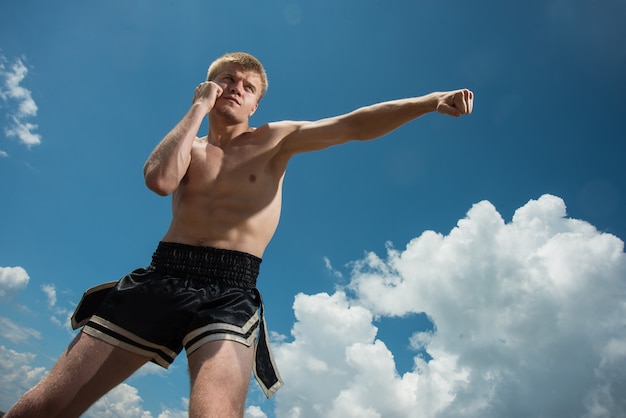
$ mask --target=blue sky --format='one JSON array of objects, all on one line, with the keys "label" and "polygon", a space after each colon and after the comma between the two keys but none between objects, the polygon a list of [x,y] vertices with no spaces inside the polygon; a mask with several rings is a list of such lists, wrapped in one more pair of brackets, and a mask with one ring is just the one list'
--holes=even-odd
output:
[{"label": "blue sky", "polygon": [[[248,51],[264,62],[269,78],[269,90],[252,119],[253,126],[281,119],[315,120],[376,102],[464,87],[475,91],[474,114],[458,119],[429,114],[378,140],[351,144],[293,158],[285,182],[283,215],[276,236],[265,253],[259,285],[264,296],[275,355],[287,385],[269,402],[252,382],[246,417],[469,417],[608,416],[625,415],[626,359],[626,260],[624,256],[626,185],[623,162],[626,155],[626,95],[625,4],[620,1],[553,0],[520,2],[325,0],[313,2],[277,1],[64,1],[2,0],[0,6],[0,408],[5,410],[45,373],[72,338],[68,318],[86,287],[117,279],[134,268],[145,266],[169,222],[169,199],[156,196],[144,188],[141,167],[152,149],[185,112],[212,59],[228,51]],[[95,417],[186,417],[187,377],[183,354],[168,372],[146,367],[89,411]]]}]

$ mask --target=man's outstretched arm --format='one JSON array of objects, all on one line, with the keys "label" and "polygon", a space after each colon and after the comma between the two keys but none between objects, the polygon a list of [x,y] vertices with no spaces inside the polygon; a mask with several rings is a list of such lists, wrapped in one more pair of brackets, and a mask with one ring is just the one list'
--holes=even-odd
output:
[{"label": "man's outstretched arm", "polygon": [[465,89],[447,92],[436,92],[424,96],[384,102],[360,108],[350,113],[313,122],[294,122],[293,131],[286,136],[281,147],[281,151],[290,154],[323,149],[330,146],[354,140],[370,140],[385,135],[408,122],[428,113],[436,111],[443,114],[456,117],[472,113],[474,96],[471,91]]}]

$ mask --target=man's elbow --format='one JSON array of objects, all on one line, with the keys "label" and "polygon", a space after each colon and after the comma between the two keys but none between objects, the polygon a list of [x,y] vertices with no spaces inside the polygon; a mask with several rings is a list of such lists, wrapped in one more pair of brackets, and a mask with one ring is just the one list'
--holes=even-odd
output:
[{"label": "man's elbow", "polygon": [[159,176],[145,174],[144,177],[145,183],[148,189],[161,196],[166,196],[172,193],[176,189],[176,185],[174,185]]}]

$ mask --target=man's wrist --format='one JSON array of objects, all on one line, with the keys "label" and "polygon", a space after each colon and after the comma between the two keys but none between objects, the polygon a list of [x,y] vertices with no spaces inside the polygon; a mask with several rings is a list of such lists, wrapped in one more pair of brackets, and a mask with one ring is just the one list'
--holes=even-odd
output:
[{"label": "man's wrist", "polygon": [[436,92],[432,92],[432,93],[426,95],[425,98],[425,105],[428,112],[433,112],[437,111],[439,103],[439,99],[440,93]]},{"label": "man's wrist", "polygon": [[196,114],[196,113],[200,113],[202,117],[209,113],[213,106],[209,106],[204,100],[198,100],[200,101],[195,101],[192,105],[191,109],[191,113]]}]

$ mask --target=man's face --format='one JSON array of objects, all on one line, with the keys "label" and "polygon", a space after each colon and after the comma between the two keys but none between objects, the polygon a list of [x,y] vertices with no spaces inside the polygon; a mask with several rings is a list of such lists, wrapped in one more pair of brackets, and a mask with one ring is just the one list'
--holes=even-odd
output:
[{"label": "man's face", "polygon": [[246,120],[255,112],[258,106],[258,98],[261,88],[261,78],[256,72],[248,71],[244,71],[241,66],[234,64],[226,64],[216,75],[212,81],[218,84],[223,90],[222,94],[217,100],[214,109],[219,113],[230,118],[234,121],[240,122]]}]

